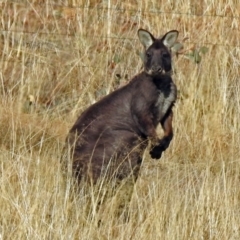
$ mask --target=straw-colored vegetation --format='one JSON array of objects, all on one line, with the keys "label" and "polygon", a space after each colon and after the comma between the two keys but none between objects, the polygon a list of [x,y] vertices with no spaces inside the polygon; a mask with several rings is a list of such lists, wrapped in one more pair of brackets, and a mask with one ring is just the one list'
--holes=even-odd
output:
[{"label": "straw-colored vegetation", "polygon": [[[181,239],[239,239],[240,235],[240,100],[239,66],[240,62],[239,33],[240,19],[239,2],[231,0],[191,1],[172,0],[164,1],[159,0],[147,1],[120,0],[24,1],[15,1],[3,0],[0,4],[0,70],[1,97],[0,105],[0,239]],[[134,189],[133,197],[130,205],[128,221],[114,214],[114,198],[100,211],[96,211],[97,199],[92,197],[90,205],[83,186],[78,194],[71,189],[72,181],[62,174],[59,160],[67,132],[81,112],[92,103],[125,83],[141,70],[141,60],[136,52],[142,49],[136,35],[139,27],[148,29],[156,35],[161,35],[172,28],[180,31],[180,39],[189,38],[184,42],[186,54],[203,46],[209,48],[198,65],[181,54],[173,59],[175,70],[174,79],[179,91],[179,98],[174,110],[174,123],[175,135],[170,147],[159,161],[152,160],[146,152],[140,177]]]}]

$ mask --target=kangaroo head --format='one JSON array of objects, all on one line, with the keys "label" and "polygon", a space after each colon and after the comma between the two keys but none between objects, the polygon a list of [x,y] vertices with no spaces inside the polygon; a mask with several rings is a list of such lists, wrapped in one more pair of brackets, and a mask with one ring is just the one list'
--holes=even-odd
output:
[{"label": "kangaroo head", "polygon": [[144,47],[145,51],[144,56],[144,69],[146,73],[153,76],[161,74],[163,74],[171,72],[172,68],[171,63],[171,50],[170,50],[174,45],[176,42],[178,35],[179,32],[177,30],[173,30],[168,32],[162,37],[159,39],[155,38],[151,33],[146,30],[142,29],[138,29],[138,36],[140,41]]}]

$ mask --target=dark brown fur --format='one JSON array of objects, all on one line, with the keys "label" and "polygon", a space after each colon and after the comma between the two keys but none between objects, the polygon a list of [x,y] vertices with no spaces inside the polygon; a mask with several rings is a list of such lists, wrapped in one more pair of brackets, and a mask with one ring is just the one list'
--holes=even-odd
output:
[{"label": "dark brown fur", "polygon": [[[160,39],[155,39],[148,31],[139,29],[139,38],[145,48],[144,71],[133,78],[130,83],[106,96],[102,99],[85,110],[77,120],[71,129],[67,138],[67,145],[71,146],[73,157],[73,170],[79,181],[83,177],[93,180],[95,182],[101,177],[116,178],[120,180],[131,175],[136,179],[141,165],[143,153],[147,146],[150,139],[152,148],[150,152],[152,158],[159,159],[163,151],[167,149],[173,136],[172,125],[172,108],[176,99],[176,88],[171,77],[171,58],[169,50],[172,41],[174,42],[178,32],[173,30]],[[161,140],[157,135],[156,128],[159,123],[163,126],[164,135]],[[173,34],[174,40],[170,39]]]}]

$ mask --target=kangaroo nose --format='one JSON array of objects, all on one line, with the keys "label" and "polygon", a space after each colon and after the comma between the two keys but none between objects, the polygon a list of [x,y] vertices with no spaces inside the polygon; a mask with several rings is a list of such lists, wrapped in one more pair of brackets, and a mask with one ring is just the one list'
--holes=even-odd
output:
[{"label": "kangaroo nose", "polygon": [[159,72],[158,73],[162,72],[162,70],[161,66],[157,65],[153,65],[155,66],[152,66],[152,70],[155,72]]}]

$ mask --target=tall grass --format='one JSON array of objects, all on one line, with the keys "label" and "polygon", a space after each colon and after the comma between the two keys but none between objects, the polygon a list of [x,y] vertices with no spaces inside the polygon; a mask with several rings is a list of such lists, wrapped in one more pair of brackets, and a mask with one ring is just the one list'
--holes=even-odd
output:
[{"label": "tall grass", "polygon": [[[1,1],[0,81],[1,85],[0,114],[0,207],[0,239],[239,239],[240,233],[240,176],[240,146],[239,121],[240,117],[239,84],[239,4],[234,1],[217,0],[193,2],[179,1],[120,1],[116,0],[100,1],[95,0],[85,1],[39,1],[6,1]],[[141,51],[141,46],[137,39],[136,34],[139,27],[145,28],[159,36],[169,30],[176,29],[180,31],[180,40],[186,36],[190,38],[185,42],[185,50],[205,46],[209,49],[198,65],[181,55],[173,58],[175,70],[174,79],[179,91],[178,100],[174,109],[174,140],[160,161],[153,161],[146,152],[140,176],[135,187],[129,210],[129,220],[125,221],[123,216],[115,217],[114,198],[99,211],[95,211],[98,201],[89,190],[83,187],[77,192],[71,190],[74,185],[73,180],[62,175],[60,163],[61,150],[67,133],[79,114],[88,106],[113,90],[126,83],[141,70],[142,65],[136,50]]]}]

